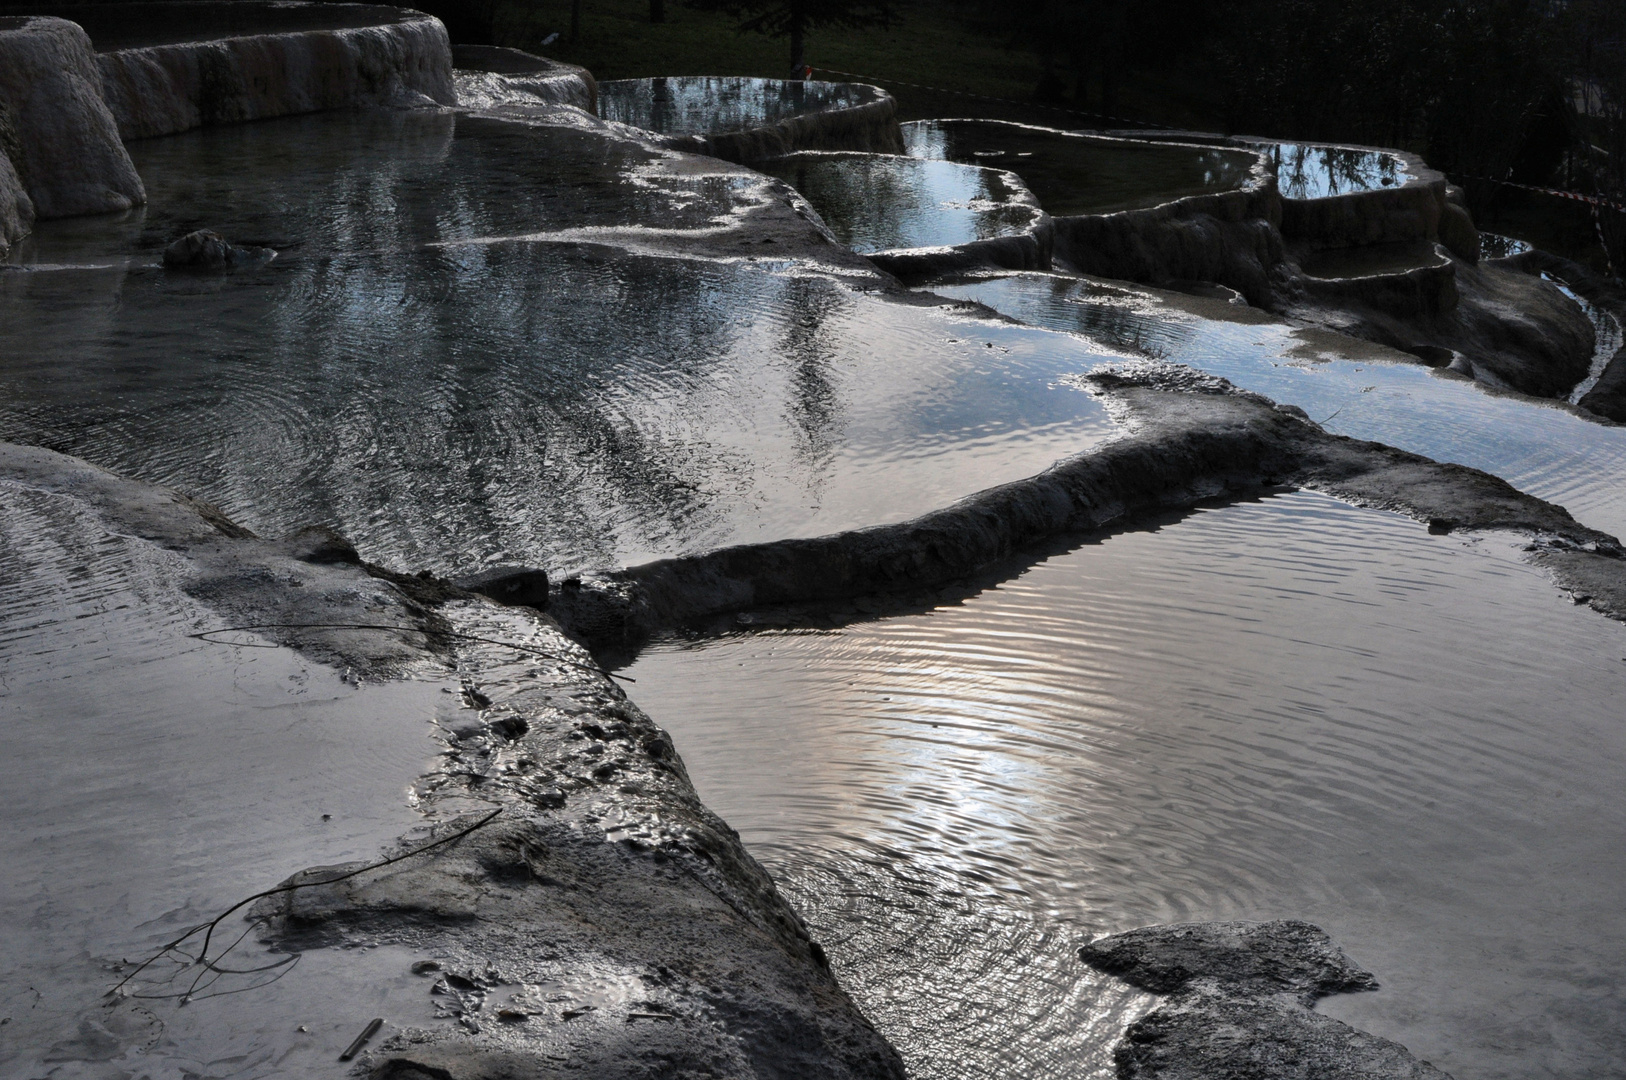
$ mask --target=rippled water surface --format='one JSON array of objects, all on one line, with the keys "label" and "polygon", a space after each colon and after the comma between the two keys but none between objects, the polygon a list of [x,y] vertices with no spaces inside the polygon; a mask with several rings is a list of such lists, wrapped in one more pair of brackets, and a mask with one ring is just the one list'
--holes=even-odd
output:
[{"label": "rippled water surface", "polygon": [[[174,1000],[194,976],[160,965],[135,990],[158,998],[105,999],[126,957],[138,962],[191,926],[308,866],[375,858],[382,847],[420,824],[408,791],[435,753],[432,722],[451,697],[437,678],[361,687],[287,650],[217,644],[187,636],[223,623],[183,591],[192,571],[184,560],[153,544],[113,533],[75,499],[0,482],[0,728],[6,743],[6,828],[0,832],[0,971],[0,1075],[99,1077],[142,1075],[264,1076],[274,1061],[295,1072],[321,1069],[352,1034],[359,1013],[385,1003],[402,1016],[424,1011],[401,963],[372,967],[368,958],[312,954],[293,977],[248,994],[203,998],[179,1011]],[[108,1058],[124,1056],[98,1041],[95,1024],[152,1032],[122,1073]],[[352,999],[333,1000],[331,981],[311,975],[346,966]],[[268,962],[251,940],[226,966]],[[229,978],[216,992],[251,981]]]},{"label": "rippled water surface", "polygon": [[606,81],[598,84],[599,116],[665,134],[712,134],[734,132],[773,124],[795,115],[857,105],[867,99],[869,92],[859,87],[836,83],[733,77],[690,76]]},{"label": "rippled water surface", "polygon": [[1154,206],[1174,199],[1234,189],[1248,182],[1259,155],[1245,151],[1105,138],[1013,123],[975,120],[924,120],[903,124],[906,151],[914,157],[996,167],[1016,172],[1048,212],[1057,215],[1100,213]]},{"label": "rippled water surface", "polygon": [[[594,135],[441,116],[334,115],[219,129],[133,144],[154,204],[142,214],[45,225],[0,281],[0,438],[46,445],[210,499],[256,531],[276,536],[316,522],[351,535],[367,556],[407,569],[464,570],[495,561],[525,561],[559,569],[629,561],[766,536],[819,533],[922,513],[984,486],[1030,474],[1110,433],[1100,406],[1062,381],[1099,361],[1100,347],[886,300],[789,263],[656,257],[556,239],[545,229],[596,223],[704,224],[734,204],[735,192],[702,176],[644,179],[644,155]],[[223,276],[169,274],[155,264],[167,239],[200,225],[282,250],[266,268]]]},{"label": "rippled water surface", "polygon": [[802,153],[767,163],[761,167],[784,179],[808,199],[838,239],[862,254],[892,249],[952,246],[982,239],[1019,234],[1030,228],[1035,217],[1029,205],[1011,200],[1021,186],[997,169],[890,155]]},{"label": "rippled water surface", "polygon": [[1529,399],[1491,395],[1473,382],[1442,376],[1401,354],[1323,331],[1295,329],[1258,312],[1166,293],[1039,274],[1022,274],[933,288],[937,295],[974,300],[1030,324],[1083,335],[1114,347],[1140,351],[1213,372],[1277,401],[1300,406],[1332,432],[1385,443],[1441,460],[1469,465],[1503,477],[1519,489],[1567,507],[1583,524],[1626,537],[1626,428],[1604,426]]},{"label": "rippled water surface", "polygon": [[1109,1046],[1141,1002],[1083,971],[1073,947],[1095,934],[1176,919],[1302,917],[1321,924],[1382,981],[1383,991],[1324,1002],[1327,1011],[1401,1042],[1462,1079],[1607,1076],[1626,1056],[1626,1007],[1616,975],[1626,961],[1626,915],[1620,905],[1626,734],[1613,703],[1626,688],[1626,629],[1568,603],[1502,539],[1433,538],[1417,523],[1305,493],[1200,513],[1156,531],[1131,532],[1054,556],[962,605],[820,633],[768,633],[652,650],[631,667],[638,702],[672,731],[703,798],[737,829],[809,916],[850,988],[922,1077],[1110,1076]]}]

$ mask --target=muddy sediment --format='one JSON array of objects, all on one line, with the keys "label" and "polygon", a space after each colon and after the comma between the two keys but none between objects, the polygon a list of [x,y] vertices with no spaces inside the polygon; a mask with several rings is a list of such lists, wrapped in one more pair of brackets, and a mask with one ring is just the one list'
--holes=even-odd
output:
[{"label": "muddy sediment", "polygon": [[[1619,619],[1626,615],[1599,581],[1626,580],[1626,562],[1617,539],[1580,525],[1562,508],[1529,496],[1484,472],[1325,432],[1301,413],[1182,366],[1146,364],[1101,369],[1086,377],[1129,430],[1125,437],[1061,462],[1034,477],[992,488],[911,521],[815,538],[747,545],[566,579],[554,587],[551,609],[570,631],[595,650],[632,651],[653,635],[731,612],[928,589],[961,580],[1046,538],[1123,526],[1145,515],[1272,489],[1307,488],[1426,521],[1432,530],[1512,530],[1532,534],[1561,587],[1585,593],[1595,608]],[[1590,584],[1584,587],[1569,568],[1585,563]]]}]

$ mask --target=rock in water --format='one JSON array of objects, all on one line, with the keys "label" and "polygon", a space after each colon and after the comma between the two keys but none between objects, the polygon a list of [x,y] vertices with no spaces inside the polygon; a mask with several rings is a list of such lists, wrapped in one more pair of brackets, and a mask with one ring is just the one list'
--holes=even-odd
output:
[{"label": "rock in water", "polygon": [[549,578],[544,570],[515,566],[498,566],[454,581],[458,587],[483,595],[502,604],[529,606],[546,610],[549,599]]},{"label": "rock in water", "polygon": [[0,259],[7,254],[11,246],[28,233],[35,216],[33,204],[25,189],[15,166],[15,160],[21,158],[21,146],[8,107],[0,100]]},{"label": "rock in water", "polygon": [[126,210],[145,201],[144,187],[120,138],[118,127],[101,94],[101,75],[89,37],[78,24],[52,17],[0,17],[0,101],[6,106],[17,147],[12,161],[39,219]]},{"label": "rock in water", "polygon": [[163,265],[169,269],[208,270],[223,270],[246,265],[262,264],[275,256],[275,251],[263,248],[234,246],[211,230],[197,230],[174,241],[164,250]]},{"label": "rock in water", "polygon": [[1169,996],[1159,1008],[1130,1026],[1114,1052],[1119,1080],[1449,1080],[1446,1074],[1413,1056],[1406,1048],[1310,1010],[1316,1000],[1329,994],[1377,989],[1375,977],[1353,965],[1321,929],[1303,921],[1284,920],[1264,923],[1224,922],[1147,927],[1100,939],[1078,950],[1085,963],[1145,990]]}]

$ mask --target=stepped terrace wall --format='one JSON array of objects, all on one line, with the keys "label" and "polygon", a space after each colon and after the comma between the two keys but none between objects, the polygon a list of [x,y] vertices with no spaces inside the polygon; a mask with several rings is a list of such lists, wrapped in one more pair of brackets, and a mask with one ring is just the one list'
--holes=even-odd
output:
[{"label": "stepped terrace wall", "polygon": [[760,162],[796,152],[811,150],[902,153],[903,141],[894,99],[880,87],[858,84],[705,76],[611,81],[601,85],[601,113],[605,118],[657,132],[668,147],[740,163]]},{"label": "stepped terrace wall", "polygon": [[58,16],[83,26],[96,52],[102,95],[124,140],[170,134],[210,124],[237,122],[380,101],[420,98],[447,105],[455,103],[450,42],[440,21],[418,12],[376,5],[174,0],[170,2],[39,6],[28,12]]},{"label": "stepped terrace wall", "polygon": [[0,169],[0,252],[25,233],[33,217],[50,218],[124,210],[145,201],[144,187],[120,140],[118,129],[100,94],[100,78],[90,39],[81,27],[58,17],[0,17],[0,157],[7,161]]}]

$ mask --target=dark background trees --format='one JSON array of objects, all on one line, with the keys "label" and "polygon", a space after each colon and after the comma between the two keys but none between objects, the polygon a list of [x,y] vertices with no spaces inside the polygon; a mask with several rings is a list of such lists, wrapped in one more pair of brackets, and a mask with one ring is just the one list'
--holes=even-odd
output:
[{"label": "dark background trees", "polygon": [[[1212,125],[1234,133],[1405,146],[1426,151],[1440,167],[1501,175],[1518,165],[1529,172],[1558,167],[1553,123],[1563,124],[1566,6],[1538,0],[1210,0],[1042,0],[1012,15],[1007,0],[969,0],[970,13],[987,29],[1000,30],[1044,58],[1050,96],[1106,114],[1122,107],[1123,86],[1165,81],[1200,85],[1212,111]],[[1620,0],[1598,0],[1618,9]]]},{"label": "dark background trees", "polygon": [[[587,66],[602,78],[665,74],[786,75],[789,56],[828,71],[854,72],[885,85],[898,99],[903,117],[984,115],[1068,127],[1117,128],[1150,124],[1280,138],[1398,146],[1416,151],[1467,188],[1477,216],[1487,220],[1535,218],[1594,248],[1596,227],[1584,204],[1549,202],[1494,180],[1626,197],[1626,0],[1202,0],[581,0],[417,0],[449,23],[455,37],[528,47]],[[1626,235],[1626,215],[1604,216],[1607,228]],[[546,48],[539,43],[555,31],[561,38]],[[1559,238],[1533,237],[1560,247]]]},{"label": "dark background trees", "polygon": [[[1041,58],[1037,98],[1108,118],[1096,126],[1113,126],[1119,117],[1183,126],[1192,119],[1205,129],[1281,138],[1396,146],[1416,151],[1463,185],[1481,217],[1527,216],[1543,197],[1506,183],[1579,190],[1626,202],[1626,0],[1161,0],[1042,0],[1013,11],[1007,0],[960,0],[968,20]],[[1552,203],[1539,211],[1573,237],[1594,233],[1590,207]],[[1157,87],[1203,106],[1177,117],[1170,108],[1157,115]],[[1619,261],[1626,235],[1626,216],[1605,210],[1602,217]]]},{"label": "dark background trees", "polygon": [[847,29],[887,28],[896,23],[898,12],[891,0],[684,0],[688,6],[697,10],[719,12],[737,21],[737,31],[744,33],[760,33],[772,38],[788,38],[790,70],[798,74],[805,66],[807,33],[832,26]]}]

